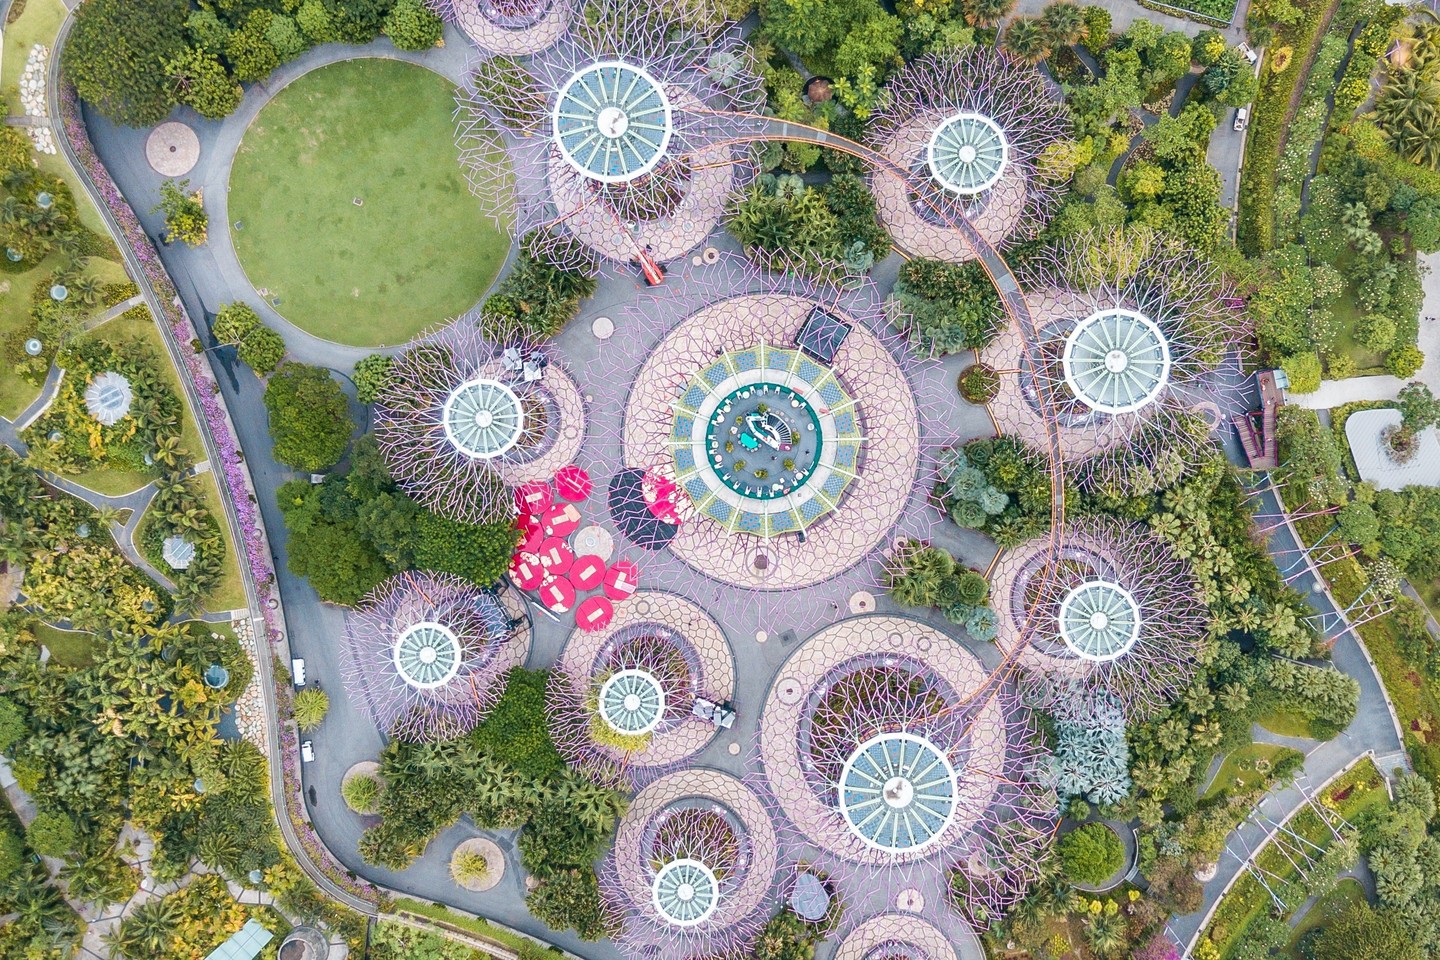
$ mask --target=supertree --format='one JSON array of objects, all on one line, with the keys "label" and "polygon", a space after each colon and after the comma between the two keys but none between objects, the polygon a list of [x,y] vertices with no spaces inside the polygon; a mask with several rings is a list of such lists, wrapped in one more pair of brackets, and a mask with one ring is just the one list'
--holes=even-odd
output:
[{"label": "supertree", "polygon": [[1245,325],[1223,275],[1211,258],[1152,231],[1087,233],[1045,250],[1027,262],[1024,277],[1025,299],[1036,326],[1034,338],[1010,327],[981,353],[983,361],[1003,374],[991,409],[1002,432],[1031,436],[1052,427],[1058,431],[1060,454],[1083,483],[1097,474],[1110,482],[1123,478],[1124,468],[1101,457],[1108,452],[1152,464],[1171,450],[1188,462],[1208,439],[1208,428],[1196,422],[1197,409],[1216,419],[1217,403],[1234,372]]},{"label": "supertree", "polygon": [[1052,554],[1047,541],[1034,541],[1004,554],[992,574],[993,602],[1001,618],[997,644],[1027,672],[1026,697],[1038,706],[1084,713],[1113,698],[1132,720],[1148,718],[1158,712],[1191,678],[1206,636],[1208,617],[1197,580],[1189,568],[1164,542],[1139,525],[1097,516],[1067,524],[1058,555]]},{"label": "supertree", "polygon": [[719,625],[697,605],[673,593],[642,591],[616,605],[615,618],[604,631],[575,631],[567,642],[547,689],[547,707],[553,739],[567,760],[603,780],[638,785],[682,763],[705,747],[719,731],[713,723],[694,715],[692,708],[699,697],[716,704],[729,702],[735,693],[734,657]]},{"label": "supertree", "polygon": [[513,510],[512,488],[529,481],[547,479],[574,459],[583,441],[585,423],[584,402],[573,380],[543,348],[520,337],[499,344],[486,338],[474,313],[414,342],[395,358],[390,375],[377,400],[375,426],[376,438],[391,474],[408,494],[430,510],[463,522],[479,523],[510,515]]},{"label": "supertree", "polygon": [[765,905],[773,891],[778,860],[774,830],[763,804],[741,781],[717,771],[693,767],[664,776],[639,792],[618,827],[615,844],[601,871],[602,894],[608,907],[622,917],[622,933],[616,941],[625,955],[660,960],[693,960],[734,955],[746,949],[765,920]]},{"label": "supertree", "polygon": [[[741,135],[752,127],[763,98],[738,31],[698,2],[680,6],[657,5],[646,0],[604,0],[575,19],[555,44],[523,62],[507,56],[481,55],[471,64],[459,101],[461,161],[476,193],[487,198],[517,236],[545,227],[547,236],[571,235],[603,258],[623,263],[642,262],[650,272],[699,244],[714,228],[747,163]],[[505,150],[496,148],[494,129],[502,130]]]},{"label": "supertree", "polygon": [[481,49],[496,55],[524,56],[546,49],[560,39],[569,27],[576,5],[570,0],[428,0],[429,5],[442,19],[455,24]]},{"label": "supertree", "polygon": [[894,910],[867,916],[844,934],[835,950],[834,960],[959,960],[964,957],[985,955],[973,930],[955,928],[943,914],[932,907],[920,912]]},{"label": "supertree", "polygon": [[505,673],[524,662],[530,644],[519,606],[451,574],[412,571],[399,574],[380,584],[346,617],[344,670],[347,692],[367,705],[378,727],[387,735],[408,740],[437,740],[453,737],[472,729],[503,693]]},{"label": "supertree", "polygon": [[798,855],[850,880],[857,890],[888,887],[950,870],[969,879],[957,898],[968,917],[999,913],[1035,879],[1056,820],[1056,797],[1044,781],[1044,754],[1028,714],[997,675],[990,675],[973,656],[944,634],[919,622],[897,617],[870,616],[847,619],[814,635],[781,666],[760,722],[757,780],[793,830],[788,838]]},{"label": "supertree", "polygon": [[976,256],[964,227],[968,225],[993,247],[1034,235],[1045,225],[1056,203],[1065,174],[1056,175],[1050,152],[1063,144],[1071,126],[1058,89],[1038,71],[982,44],[968,48],[924,56],[908,64],[888,81],[889,103],[876,113],[866,140],[906,173],[903,179],[882,170],[871,179],[878,212],[897,245],[915,256],[957,262]]}]

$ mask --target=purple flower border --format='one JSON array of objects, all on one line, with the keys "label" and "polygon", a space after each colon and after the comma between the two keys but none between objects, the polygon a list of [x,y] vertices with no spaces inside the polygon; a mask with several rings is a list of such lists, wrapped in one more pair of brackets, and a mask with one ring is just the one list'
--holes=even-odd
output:
[{"label": "purple flower border", "polygon": [[[95,152],[80,112],[74,86],[62,79],[57,106],[67,140],[83,172],[104,202],[139,264],[165,315],[161,330],[168,331],[198,400],[220,462],[211,466],[223,472],[272,647],[283,638],[282,623],[269,546],[249,472],[207,355],[196,353],[189,345],[199,336],[156,250],[131,206]],[[282,721],[278,734],[287,814],[307,856],[338,887],[365,901],[381,905],[389,898],[375,886],[357,879],[332,855],[313,829],[303,808],[296,733],[292,724]],[[285,694],[278,670],[274,675],[278,694]],[[268,654],[257,649],[256,657]]]}]

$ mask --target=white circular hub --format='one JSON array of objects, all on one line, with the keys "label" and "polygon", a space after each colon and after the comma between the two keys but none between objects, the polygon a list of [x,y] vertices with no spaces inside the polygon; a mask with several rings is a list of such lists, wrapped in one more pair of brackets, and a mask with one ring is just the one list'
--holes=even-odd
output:
[{"label": "white circular hub", "polygon": [[1098,663],[1116,660],[1130,651],[1138,640],[1142,626],[1142,615],[1138,604],[1131,593],[1119,584],[1109,580],[1095,580],[1082,583],[1070,590],[1061,601],[1058,616],[1059,633],[1066,647],[1077,656],[1085,660]]},{"label": "white circular hub", "polygon": [[397,637],[393,651],[394,664],[404,682],[417,689],[433,689],[444,685],[454,678],[460,669],[462,656],[461,645],[455,633],[446,625],[433,621],[422,621],[407,628]]},{"label": "white circular hub", "polygon": [[562,157],[582,176],[605,183],[624,183],[651,172],[665,157],[672,131],[671,104],[660,82],[641,66],[620,61],[602,61],[582,67],[565,83],[556,98],[552,116],[552,133]]},{"label": "white circular hub", "polygon": [[442,411],[442,424],[447,439],[458,452],[474,459],[488,459],[500,456],[512,449],[523,436],[525,419],[523,406],[519,398],[509,386],[497,380],[482,377],[467,381],[454,388],[445,400]]},{"label": "white circular hub", "polygon": [[927,145],[925,157],[932,176],[946,190],[965,196],[973,196],[993,187],[1003,176],[1009,157],[1008,141],[998,124],[991,118],[975,112],[961,112],[945,119],[935,128]]},{"label": "white circular hub", "polygon": [[940,839],[955,817],[958,791],[956,773],[944,751],[929,740],[909,733],[883,733],[860,744],[846,761],[836,786],[839,809],[852,833],[870,847],[894,853],[919,851]]},{"label": "white circular hub", "polygon": [[1155,400],[1168,384],[1171,368],[1171,356],[1167,337],[1155,322],[1137,311],[1121,308],[1113,308],[1096,312],[1082,319],[1066,336],[1061,362],[1065,382],[1076,398],[1087,407],[1100,413],[1121,414],[1137,411]]},{"label": "white circular hub", "polygon": [[658,679],[649,671],[641,669],[624,669],[611,674],[601,686],[598,696],[598,714],[603,723],[619,734],[633,736],[648,734],[658,726],[663,718],[666,706],[665,690]]},{"label": "white circular hub", "polygon": [[720,882],[714,871],[700,860],[681,858],[667,863],[658,870],[652,883],[652,903],[662,918],[675,926],[692,926],[702,923],[713,915],[720,903]]}]

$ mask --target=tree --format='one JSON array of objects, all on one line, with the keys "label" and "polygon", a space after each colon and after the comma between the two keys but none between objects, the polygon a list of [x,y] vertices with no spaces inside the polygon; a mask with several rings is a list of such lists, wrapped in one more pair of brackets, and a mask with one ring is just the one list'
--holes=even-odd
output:
[{"label": "tree", "polygon": [[1379,522],[1372,507],[1368,504],[1359,501],[1355,501],[1343,506],[1336,516],[1340,534],[1344,542],[1365,545],[1373,542],[1378,539],[1380,529]]},{"label": "tree", "polygon": [[388,384],[393,361],[390,356],[382,354],[372,354],[359,360],[355,366],[353,380],[357,389],[357,399],[362,403],[375,403],[380,391]]},{"label": "tree", "polygon": [[1022,62],[1033,65],[1047,58],[1051,53],[1049,37],[1039,21],[1033,18],[1021,17],[1010,22],[1002,36],[1002,46],[1005,51]]},{"label": "tree", "polygon": [[1417,433],[1440,423],[1440,401],[1424,383],[1410,383],[1401,389],[1397,398],[1397,404],[1402,416],[1402,425],[1408,432]]},{"label": "tree", "polygon": [[399,50],[417,51],[435,47],[442,37],[443,23],[421,0],[395,0],[394,5],[385,17],[383,31]]},{"label": "tree", "polygon": [[293,717],[300,730],[309,731],[319,726],[324,719],[329,707],[328,695],[318,688],[306,687],[295,694],[293,706]]},{"label": "tree", "polygon": [[1080,6],[1070,0],[1056,0],[1044,6],[1039,18],[1039,23],[1051,47],[1071,46],[1085,37],[1085,26],[1084,13]]},{"label": "tree", "polygon": [[307,472],[322,471],[336,464],[344,454],[355,426],[349,411],[347,398],[328,370],[291,361],[281,365],[269,381],[264,396],[276,460]]},{"label": "tree", "polygon": [[214,11],[207,9],[192,11],[186,22],[186,31],[195,49],[218,57],[223,54],[230,29],[217,15]]},{"label": "tree", "polygon": [[1108,826],[1102,823],[1087,823],[1069,832],[1058,841],[1056,848],[1065,876],[1075,882],[1093,886],[1104,882],[1124,865],[1124,846],[1118,835]]},{"label": "tree", "polygon": [[962,0],[963,15],[966,23],[976,27],[994,27],[1008,17],[1015,7],[1016,0]]},{"label": "tree", "polygon": [[281,335],[267,326],[261,325],[253,330],[241,343],[238,350],[238,358],[248,365],[260,376],[267,376],[276,369],[285,356],[285,342]]},{"label": "tree", "polygon": [[211,326],[211,333],[220,344],[238,344],[244,341],[262,322],[257,313],[247,304],[238,301],[222,305],[216,314]]},{"label": "tree", "polygon": [[1383,314],[1368,314],[1360,320],[1356,328],[1356,338],[1362,345],[1376,352],[1388,350],[1392,346],[1396,332],[1396,326],[1393,320]]},{"label": "tree", "polygon": [[1390,373],[1402,379],[1408,379],[1414,376],[1421,368],[1424,362],[1424,354],[1418,347],[1412,344],[1406,345],[1393,349],[1387,354],[1385,361],[1386,366]]},{"label": "tree", "polygon": [[41,810],[26,830],[26,838],[31,848],[41,856],[63,857],[74,849],[78,839],[75,823],[69,816],[55,811]]},{"label": "tree", "polygon": [[1197,34],[1191,43],[1191,57],[1203,67],[1208,67],[1214,64],[1225,52],[1228,46],[1223,35],[1219,31],[1212,28],[1204,30]]},{"label": "tree", "polygon": [[273,15],[265,33],[266,40],[274,50],[282,63],[292,60],[304,52],[308,45],[307,40],[292,17],[277,13]]},{"label": "tree", "polygon": [[208,218],[198,192],[188,193],[189,179],[178,181],[172,179],[164,182],[161,187],[161,200],[151,212],[164,212],[168,237],[180,240],[191,247],[197,247],[207,242]]},{"label": "tree", "polygon": [[1386,909],[1375,909],[1366,904],[1356,904],[1334,921],[1322,927],[1313,952],[1314,960],[1353,960],[1360,957],[1383,957],[1387,960],[1422,960],[1425,954],[1409,927],[1398,912]]},{"label": "tree", "polygon": [[518,542],[519,530],[508,520],[479,525],[465,524],[427,511],[419,515],[414,525],[413,556],[417,568],[453,573],[482,586],[493,585],[505,573]]},{"label": "tree", "polygon": [[287,567],[296,575],[306,578],[324,602],[353,606],[390,574],[390,568],[369,542],[350,524],[317,523],[300,535],[292,535],[289,546]]},{"label": "tree", "polygon": [[0,697],[0,753],[7,753],[11,747],[27,735],[28,729],[25,722],[25,713],[13,700],[7,697]]},{"label": "tree", "polygon": [[161,121],[176,102],[174,88],[165,66],[183,55],[185,47],[185,25],[189,10],[188,0],[91,0],[76,9],[74,26],[62,54],[63,73],[75,85],[78,95],[114,122],[134,126],[147,126]]},{"label": "tree", "polygon": [[25,853],[21,837],[7,827],[0,827],[0,884],[7,884],[14,875],[19,872],[25,864]]},{"label": "tree", "polygon": [[250,82],[265,79],[280,63],[280,56],[267,37],[273,14],[267,10],[254,10],[249,13],[241,27],[233,32],[227,40],[226,55],[239,81]]},{"label": "tree", "polygon": [[1406,213],[1404,225],[1410,236],[1414,247],[1421,252],[1430,253],[1440,251],[1440,197],[1425,193],[1413,202]]},{"label": "tree", "polygon": [[233,113],[243,99],[243,89],[228,72],[215,54],[194,47],[186,49],[180,57],[166,63],[167,76],[175,83],[177,101],[193,108],[207,119],[221,119]]}]

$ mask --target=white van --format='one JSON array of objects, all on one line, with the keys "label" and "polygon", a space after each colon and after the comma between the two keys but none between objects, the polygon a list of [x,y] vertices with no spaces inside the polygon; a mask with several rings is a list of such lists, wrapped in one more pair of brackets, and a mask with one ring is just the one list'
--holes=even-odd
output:
[{"label": "white van", "polygon": [[293,683],[296,688],[304,687],[306,683],[306,667],[304,658],[293,658],[291,666]]},{"label": "white van", "polygon": [[1248,120],[1250,112],[1249,107],[1240,107],[1237,111],[1233,127],[1235,131],[1240,132],[1245,130],[1248,125]]}]

